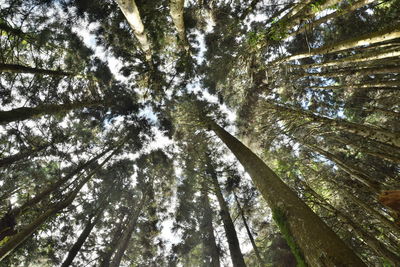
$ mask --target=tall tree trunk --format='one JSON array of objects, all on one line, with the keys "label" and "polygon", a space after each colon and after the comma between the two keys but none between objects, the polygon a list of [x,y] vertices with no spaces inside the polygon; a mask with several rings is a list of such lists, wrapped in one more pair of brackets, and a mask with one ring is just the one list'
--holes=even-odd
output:
[{"label": "tall tree trunk", "polygon": [[[391,151],[392,147],[379,148],[378,150],[369,148],[371,147],[371,146],[367,144],[366,145],[358,143],[356,143],[349,139],[342,136],[334,136],[336,137],[332,137],[332,139],[348,146],[352,147],[356,150],[361,152],[367,154],[389,161],[396,163],[400,163],[400,154],[398,154],[394,151]],[[383,144],[378,144],[381,145]]]},{"label": "tall tree trunk", "polygon": [[356,254],[313,212],[266,164],[248,148],[218,125],[212,121],[208,121],[208,125],[215,133],[227,146],[241,163],[252,179],[254,183],[274,213],[274,217],[281,230],[288,242],[298,261],[302,260],[304,256],[306,262],[311,266],[366,266]]},{"label": "tall tree trunk", "polygon": [[233,192],[233,196],[234,194],[235,201],[239,210],[240,215],[242,219],[247,233],[249,238],[255,254],[259,262],[259,266],[266,266],[266,264],[262,257],[256,244],[252,234],[249,226],[245,217],[244,211],[243,210],[241,206],[237,196],[235,192]]},{"label": "tall tree trunk", "polygon": [[303,180],[297,179],[308,192],[309,192],[320,201],[328,206],[331,210],[335,211],[335,213],[339,218],[339,219],[343,221],[354,230],[354,231],[363,241],[380,255],[390,261],[394,266],[398,266],[400,263],[400,257],[388,249],[377,239],[353,221],[353,219],[343,212],[337,209],[311,188]]},{"label": "tall tree trunk", "polygon": [[20,152],[7,157],[1,158],[0,159],[0,167],[5,167],[10,165],[16,162],[29,157],[33,156],[37,153],[43,150],[44,150],[53,144],[54,143],[46,143],[37,146],[33,146],[25,150],[21,151]]},{"label": "tall tree trunk", "polygon": [[14,64],[8,64],[0,63],[0,72],[21,73],[40,74],[44,75],[59,76],[73,76],[74,74],[72,73],[59,70],[52,70],[37,68],[30,67]]},{"label": "tall tree trunk", "polygon": [[304,69],[315,68],[321,68],[325,67],[338,66],[346,64],[352,64],[364,62],[371,62],[384,59],[391,58],[395,58],[400,56],[400,52],[398,48],[394,49],[389,49],[385,51],[380,51],[380,50],[369,52],[356,54],[352,56],[344,57],[346,58],[337,59],[320,63],[309,64],[299,65],[292,65],[300,67]]},{"label": "tall tree trunk", "polygon": [[203,246],[204,255],[207,263],[204,267],[220,267],[219,249],[216,242],[214,232],[212,213],[213,213],[210,204],[206,186],[204,182],[202,184],[201,197],[203,208],[203,215],[201,219],[201,226],[200,226],[202,234]]},{"label": "tall tree trunk", "polygon": [[342,85],[324,86],[308,86],[308,88],[313,89],[319,89],[323,90],[330,89],[338,89],[342,88],[351,89],[375,88],[379,88],[381,89],[388,88],[392,88],[394,89],[399,87],[400,85],[400,81],[369,81],[371,82],[366,82],[355,84],[351,84],[345,85],[347,84]]},{"label": "tall tree trunk", "polygon": [[379,183],[375,181],[367,174],[361,169],[353,165],[349,162],[340,158],[334,154],[320,148],[314,145],[306,144],[308,143],[302,143],[311,150],[316,152],[321,155],[322,155],[328,159],[333,162],[344,171],[352,177],[367,187],[371,191],[377,194],[379,194],[381,188]]},{"label": "tall tree trunk", "polygon": [[94,170],[83,179],[79,183],[74,190],[67,195],[63,200],[49,207],[45,212],[40,215],[32,222],[22,229],[3,244],[0,249],[0,261],[2,260],[17,247],[35,232],[46,220],[55,215],[70,205],[76,197],[82,188],[92,177],[97,169],[102,167],[117,151],[116,150],[111,154]]},{"label": "tall tree trunk", "polygon": [[318,19],[310,23],[304,25],[297,30],[289,34],[288,37],[294,36],[299,34],[307,30],[309,30],[317,26],[330,20],[354,11],[362,7],[371,3],[375,2],[375,0],[360,0],[358,1],[350,4],[346,7],[342,9],[337,10],[334,12],[328,15]]},{"label": "tall tree trunk", "polygon": [[101,258],[99,262],[99,267],[109,267],[110,265],[111,259],[117,247],[117,245],[119,241],[122,237],[124,225],[124,216],[117,225],[114,232],[113,237],[109,245],[106,249],[106,251],[102,253]]},{"label": "tall tree trunk", "polygon": [[[88,161],[83,164],[79,165],[76,169],[64,177],[51,184],[46,187],[40,192],[36,194],[33,198],[29,199],[19,207],[16,207],[7,212],[0,220],[0,232],[3,233],[6,229],[10,227],[13,229],[16,224],[16,220],[28,210],[35,206],[38,203],[44,199],[66,182],[72,178],[80,173],[80,172],[88,167],[114,148],[112,147],[107,149],[95,157]],[[1,235],[0,242],[5,236]]]},{"label": "tall tree trunk", "polygon": [[171,16],[176,29],[177,30],[180,43],[184,49],[184,50],[188,51],[190,47],[189,48],[189,43],[186,34],[184,22],[184,4],[185,0],[170,0],[170,14]]},{"label": "tall tree trunk", "polygon": [[207,172],[211,177],[214,187],[217,198],[220,208],[220,213],[223,223],[228,243],[233,266],[236,267],[246,267],[240,247],[235,227],[232,220],[230,215],[229,208],[222,194],[220,186],[218,180],[217,175],[209,157],[209,155],[206,155],[207,159]]},{"label": "tall tree trunk", "polygon": [[331,77],[354,76],[377,74],[398,73],[400,73],[400,67],[375,67],[373,68],[355,68],[357,69],[352,68],[348,69],[332,71],[318,72],[319,73],[304,72],[304,73],[299,76],[301,77],[308,77],[312,76],[317,77]]},{"label": "tall tree trunk", "polygon": [[359,206],[374,217],[386,227],[399,238],[400,238],[400,227],[395,224],[395,222],[391,221],[386,217],[382,214],[373,208],[372,206],[356,197],[353,193],[350,192],[346,189],[339,185],[336,181],[332,180],[327,181],[332,184],[341,192],[339,193],[343,193],[345,197],[346,197],[354,203]]},{"label": "tall tree trunk", "polygon": [[[297,5],[291,11],[296,10],[294,14],[285,19],[285,15],[281,20],[277,22],[279,28],[280,21],[282,21],[283,28],[279,29],[280,31],[284,30],[284,37],[287,38],[288,36],[288,31],[294,27],[300,24],[302,21],[313,18],[317,13],[326,9],[342,1],[340,0],[326,0],[321,2],[320,4],[316,3],[309,3],[313,1],[305,0],[307,1],[303,1]],[[315,8],[315,4],[319,5]],[[295,10],[297,6],[300,8]]]},{"label": "tall tree trunk", "polygon": [[386,144],[399,148],[400,148],[400,135],[397,133],[386,129],[349,122],[345,120],[337,118],[338,119],[333,119],[315,114],[311,112],[304,110],[299,109],[292,107],[287,107],[270,100],[265,100],[265,102],[272,106],[276,110],[289,115],[292,116],[294,115],[306,118],[314,122],[324,123],[325,124],[330,125],[338,130],[343,130],[347,132]]},{"label": "tall tree trunk", "polygon": [[400,38],[400,31],[397,25],[377,32],[367,34],[329,45],[314,49],[309,52],[296,54],[273,62],[275,64],[280,64],[287,61],[296,60],[313,56],[320,54],[325,54],[342,51],[361,46],[368,45],[390,40]]},{"label": "tall tree trunk", "polygon": [[133,213],[123,233],[122,237],[119,241],[116,247],[116,251],[114,256],[109,266],[112,267],[119,267],[123,256],[129,244],[129,242],[136,227],[137,221],[141,213],[146,200],[146,196],[144,194],[141,199]]},{"label": "tall tree trunk", "polygon": [[17,108],[12,110],[6,111],[0,111],[0,124],[6,124],[15,121],[20,121],[28,119],[31,119],[45,115],[53,115],[61,113],[70,111],[76,109],[87,107],[91,107],[93,106],[100,105],[103,103],[100,101],[88,101],[84,102],[79,102],[64,104],[46,104],[40,105],[36,107],[27,107]]},{"label": "tall tree trunk", "polygon": [[142,21],[138,8],[134,0],[115,0],[120,8],[125,17],[134,33],[135,36],[139,42],[142,50],[145,54],[146,60],[150,62],[152,58],[152,46],[149,40]]},{"label": "tall tree trunk", "polygon": [[78,238],[69,251],[67,257],[62,264],[61,267],[66,267],[70,266],[91,232],[94,227],[100,219],[106,206],[101,207],[96,213],[94,213],[89,217],[84,229],[81,233]]}]

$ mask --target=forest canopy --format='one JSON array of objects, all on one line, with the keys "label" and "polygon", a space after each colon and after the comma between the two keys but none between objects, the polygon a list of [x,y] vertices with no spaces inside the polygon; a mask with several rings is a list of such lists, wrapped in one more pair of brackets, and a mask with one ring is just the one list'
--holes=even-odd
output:
[{"label": "forest canopy", "polygon": [[201,267],[237,267],[400,266],[400,0],[166,0],[155,1],[133,0],[0,0],[0,266]]}]

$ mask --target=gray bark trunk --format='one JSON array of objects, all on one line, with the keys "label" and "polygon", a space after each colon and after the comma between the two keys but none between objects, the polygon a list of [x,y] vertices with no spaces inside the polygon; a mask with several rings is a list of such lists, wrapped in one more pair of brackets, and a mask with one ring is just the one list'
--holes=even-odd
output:
[{"label": "gray bark trunk", "polygon": [[[304,256],[307,263],[311,266],[366,266],[361,260],[304,202],[300,200],[296,194],[258,157],[252,151],[214,122],[209,120],[209,126],[227,146],[241,163],[250,176],[263,197],[267,202],[273,212],[283,212],[284,222],[278,222],[282,227],[290,233],[292,246],[299,248],[295,252],[299,257]],[[287,234],[285,238],[290,238]]]}]

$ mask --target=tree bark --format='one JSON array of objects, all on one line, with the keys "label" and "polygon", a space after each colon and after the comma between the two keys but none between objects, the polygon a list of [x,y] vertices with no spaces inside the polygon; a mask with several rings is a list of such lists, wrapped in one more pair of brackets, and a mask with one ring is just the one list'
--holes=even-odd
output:
[{"label": "tree bark", "polygon": [[296,54],[273,62],[273,64],[280,64],[288,61],[301,59],[309,57],[320,54],[325,54],[342,51],[361,46],[368,45],[390,40],[400,38],[400,31],[397,25],[392,27],[381,30],[377,32],[367,34],[329,45],[314,49],[309,52]]},{"label": "tree bark", "polygon": [[221,190],[215,170],[208,155],[207,156],[207,172],[211,177],[214,187],[217,198],[220,208],[220,213],[223,223],[229,247],[232,263],[234,267],[245,267],[246,265],[244,261],[237,236],[236,230],[230,215],[229,208],[222,194]]},{"label": "tree bark", "polygon": [[178,36],[180,43],[184,50],[189,51],[190,46],[189,45],[188,38],[187,40],[184,22],[184,4],[185,0],[170,0],[170,14],[172,18],[173,22],[178,33]]},{"label": "tree bark", "polygon": [[345,14],[352,12],[362,7],[371,3],[375,2],[375,0],[360,0],[356,2],[351,4],[350,4],[346,7],[340,10],[336,10],[336,11],[328,15],[309,23],[302,26],[297,30],[289,34],[288,37],[295,36],[305,31],[328,21],[332,19],[334,19]]},{"label": "tree bark", "polygon": [[397,133],[386,129],[349,122],[339,118],[333,119],[315,114],[311,112],[294,108],[292,107],[287,107],[270,100],[265,100],[268,104],[273,106],[275,110],[292,115],[290,116],[296,115],[302,117],[307,118],[314,122],[317,122],[327,124],[339,130],[343,130],[347,132],[386,144],[391,145],[395,147],[400,148],[400,135]]},{"label": "tree bark", "polygon": [[121,222],[117,224],[114,234],[109,246],[104,253],[102,253],[101,259],[99,263],[99,267],[109,267],[112,255],[114,254],[117,247],[117,245],[122,236],[123,228],[124,216],[121,220]]},{"label": "tree bark", "polygon": [[331,210],[335,211],[335,214],[351,228],[354,230],[354,231],[363,241],[380,255],[390,261],[394,266],[398,266],[400,263],[400,257],[388,249],[377,239],[373,236],[367,232],[361,227],[353,221],[353,219],[343,212],[337,209],[312,189],[302,180],[298,179],[300,182],[306,189],[309,192],[320,201],[326,204]]},{"label": "tree bark", "polygon": [[294,65],[292,66],[297,66],[303,68],[303,69],[316,68],[328,67],[341,65],[346,64],[351,64],[370,61],[370,62],[389,58],[395,58],[399,56],[400,56],[400,52],[397,48],[392,50],[382,51],[374,51],[366,53],[362,53],[352,56],[344,57],[346,58],[337,59],[321,63],[308,64],[300,65]]},{"label": "tree bark", "polygon": [[321,155],[322,155],[333,162],[344,171],[350,175],[352,177],[364,185],[371,191],[377,194],[379,194],[380,190],[380,186],[379,183],[375,182],[371,177],[359,168],[346,161],[335,155],[314,145],[303,143],[306,146],[311,150],[316,152]]},{"label": "tree bark", "polygon": [[67,257],[62,264],[61,267],[66,267],[70,266],[91,232],[94,227],[100,219],[103,214],[103,212],[105,208],[105,206],[101,208],[95,213],[94,213],[89,217],[84,229],[78,238],[69,251]]},{"label": "tree bark", "polygon": [[346,189],[340,186],[337,182],[332,180],[327,182],[334,184],[337,189],[347,197],[351,201],[365,210],[365,211],[373,216],[393,233],[398,237],[400,238],[400,227],[395,224],[395,222],[391,221],[386,217],[382,214],[373,208],[372,206],[365,202],[357,198],[354,194],[350,192]]},{"label": "tree bark", "polygon": [[0,63],[0,72],[21,73],[39,74],[43,75],[60,76],[74,76],[74,74],[72,73],[59,70],[52,70],[37,68],[30,67],[14,64],[6,64]]},{"label": "tree bark", "polygon": [[337,4],[341,2],[341,0],[328,0],[322,1],[322,2],[319,7],[315,8],[311,3],[309,3],[313,1],[303,1],[308,4],[306,6],[303,2],[297,5],[304,5],[294,16],[291,16],[287,24],[286,25],[286,29],[289,30],[295,26],[300,24],[303,20],[310,19],[315,16],[315,14],[319,12]]},{"label": "tree bark", "polygon": [[[48,219],[64,209],[70,205],[76,197],[82,188],[92,177],[95,173],[95,169],[83,179],[79,183],[74,190],[67,195],[63,200],[49,207],[50,208],[40,215],[32,222],[22,229],[16,234],[14,235],[6,242],[3,245],[0,249],[0,261],[2,260],[9,254],[17,247],[29,237]],[[101,167],[118,151],[116,150],[106,158],[96,169]]]},{"label": "tree bark", "polygon": [[72,110],[86,107],[90,107],[103,104],[101,101],[89,101],[85,102],[79,102],[64,104],[46,104],[40,105],[36,107],[27,107],[17,108],[12,110],[6,111],[0,111],[0,125],[5,124],[16,121],[22,121],[27,119],[31,119],[43,116],[44,115],[53,115],[58,114],[63,112],[67,112]]},{"label": "tree bark", "polygon": [[[33,198],[29,199],[19,207],[16,207],[7,212],[0,220],[0,232],[4,232],[7,227],[14,227],[16,223],[16,220],[28,210],[38,203],[44,199],[66,182],[76,175],[78,175],[80,172],[88,167],[107,153],[113,149],[114,147],[107,149],[92,159],[83,164],[79,166],[73,171],[64,177],[53,183],[49,185],[44,189],[40,192],[36,194]],[[0,236],[0,242],[2,239],[6,236]]]},{"label": "tree bark", "polygon": [[136,227],[137,221],[142,211],[142,209],[146,200],[146,196],[144,195],[143,195],[135,210],[130,218],[125,230],[124,231],[122,237],[119,241],[116,247],[116,251],[114,256],[109,266],[112,267],[119,267],[123,256],[129,244],[130,239]]},{"label": "tree bark", "polygon": [[[333,137],[333,139],[351,147],[363,153],[367,154],[389,161],[396,163],[400,163],[400,155],[398,154],[394,151],[389,151],[389,149],[393,149],[393,147],[390,147],[380,148],[377,150],[370,149],[371,146],[367,144],[365,145],[353,142],[353,141],[343,137],[344,136],[335,136],[337,137]],[[381,145],[383,144],[378,144]]]},{"label": "tree bark", "polygon": [[201,193],[201,197],[203,208],[203,215],[201,219],[202,222],[200,228],[201,228],[203,243],[204,258],[206,259],[204,267],[221,267],[220,263],[219,250],[215,239],[213,223],[212,218],[212,209],[210,205],[209,198],[207,193],[207,189],[203,181]]},{"label": "tree bark", "polygon": [[252,179],[254,183],[274,213],[278,212],[283,213],[285,222],[278,222],[285,234],[286,239],[289,239],[293,251],[295,246],[299,249],[295,252],[298,258],[304,256],[306,262],[311,266],[366,266],[361,260],[304,202],[256,155],[252,151],[214,122],[208,121],[209,126],[214,132],[227,146],[241,163]]},{"label": "tree bark", "polygon": [[367,68],[347,69],[334,71],[330,71],[314,73],[306,72],[300,75],[300,77],[308,77],[312,76],[317,77],[329,77],[356,76],[376,74],[398,73],[400,73],[400,67],[377,67],[373,68]]},{"label": "tree bark", "polygon": [[388,88],[396,88],[400,86],[400,81],[372,81],[370,82],[366,82],[358,84],[353,84],[345,85],[347,84],[342,85],[324,86],[308,86],[308,88],[313,89],[322,89],[320,90],[334,89],[332,90],[343,88],[350,89],[354,89],[375,88],[379,88],[383,89]]},{"label": "tree bark", "polygon": [[234,197],[241,217],[243,221],[244,225],[250,241],[256,256],[259,262],[259,266],[266,266],[266,264],[262,257],[256,244],[252,234],[249,226],[245,217],[245,216],[244,212],[242,208],[235,192],[233,192]]},{"label": "tree bark", "polygon": [[150,62],[152,58],[152,53],[151,49],[152,45],[148,39],[138,8],[134,0],[115,0],[120,8],[125,17],[134,33],[135,36],[139,42],[142,50],[145,54],[146,60]]},{"label": "tree bark", "polygon": [[54,143],[47,143],[40,145],[36,146],[32,146],[31,148],[24,150],[20,152],[7,157],[1,158],[0,161],[0,168],[8,166],[16,162],[26,158],[30,157],[52,145]]}]

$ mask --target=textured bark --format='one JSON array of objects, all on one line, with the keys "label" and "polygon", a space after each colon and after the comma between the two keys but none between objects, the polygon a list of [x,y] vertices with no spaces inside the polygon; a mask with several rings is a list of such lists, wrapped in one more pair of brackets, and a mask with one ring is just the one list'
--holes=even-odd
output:
[{"label": "textured bark", "polygon": [[142,50],[145,54],[146,60],[151,62],[152,56],[152,46],[149,40],[146,32],[137,6],[134,0],[115,0],[120,8],[125,17],[134,33],[135,36],[139,42]]},{"label": "textured bark", "polygon": [[[84,185],[90,180],[95,173],[95,169],[83,179],[79,183],[74,190],[67,195],[63,200],[51,206],[44,212],[40,215],[32,222],[26,226],[8,240],[3,245],[0,249],[0,261],[2,260],[23,242],[32,235],[35,231],[39,229],[42,224],[51,217],[55,216],[56,214],[60,212],[71,204]],[[118,150],[116,150],[106,158],[96,169],[101,168],[114,154]]]},{"label": "textured bark", "polygon": [[220,213],[223,223],[226,235],[228,242],[232,263],[234,267],[246,267],[240,247],[239,242],[235,228],[232,220],[230,215],[229,208],[222,194],[215,170],[212,165],[210,159],[208,159],[207,167],[207,171],[211,176],[217,198],[220,208]]},{"label": "textured bark", "polygon": [[319,72],[317,73],[305,72],[299,76],[301,77],[308,77],[312,76],[317,77],[329,77],[356,76],[376,74],[398,73],[400,73],[400,67],[377,67],[373,68],[354,68],[342,70],[333,71]]},{"label": "textured bark", "polygon": [[[340,137],[333,137],[333,139],[351,147],[363,153],[371,155],[382,159],[396,163],[400,163],[400,154],[398,154],[394,151],[389,151],[394,148],[393,147],[389,147],[381,148],[377,150],[371,149],[370,146],[361,144],[360,143],[356,143],[349,139],[342,136]],[[383,145],[381,144],[375,144],[378,145]]]},{"label": "textured bark", "polygon": [[374,217],[380,222],[388,228],[393,233],[400,238],[400,228],[399,226],[394,223],[396,222],[391,221],[386,217],[382,214],[373,208],[372,206],[365,202],[357,198],[354,194],[343,188],[338,185],[338,183],[334,181],[328,181],[331,183],[335,185],[340,191],[340,193],[342,193],[350,200],[354,203],[359,206]]},{"label": "textured bark", "polygon": [[177,30],[180,43],[185,50],[188,51],[190,47],[189,44],[186,34],[184,22],[184,4],[185,0],[170,0],[170,14],[171,16],[176,29]]},{"label": "textured bark", "polygon": [[[286,31],[288,31],[292,28],[300,24],[304,20],[313,18],[318,12],[326,9],[336,4],[341,2],[341,0],[328,0],[322,1],[322,2],[318,8],[318,10],[312,6],[312,1],[308,0],[304,1],[303,1],[297,5],[301,7],[294,15],[289,17],[289,19],[285,25]],[[288,37],[287,35],[284,37]]]},{"label": "textured bark", "polygon": [[386,246],[373,236],[362,228],[362,227],[355,223],[353,219],[342,211],[337,209],[311,188],[303,181],[299,180],[301,184],[305,187],[307,191],[320,201],[329,207],[329,209],[333,210],[338,217],[338,219],[346,223],[367,245],[373,249],[380,255],[390,261],[394,266],[398,266],[400,263],[400,257],[388,249]]},{"label": "textured bark", "polygon": [[400,119],[400,112],[395,111],[386,109],[380,107],[373,106],[369,106],[364,108],[364,110],[371,112],[380,113],[384,114],[389,117],[392,117]]},{"label": "textured bark", "polygon": [[374,33],[370,33],[354,38],[318,48],[314,49],[309,52],[296,54],[273,62],[274,64],[278,64],[292,60],[296,60],[320,54],[325,54],[342,51],[361,46],[368,45],[390,40],[400,38],[400,31],[398,27],[392,27]]},{"label": "textured bark", "polygon": [[107,247],[105,252],[103,252],[101,258],[99,262],[99,267],[109,267],[112,255],[114,254],[117,247],[117,245],[122,236],[123,229],[124,223],[124,216],[117,225],[114,232],[113,237],[108,247]]},{"label": "textured bark", "polygon": [[43,144],[36,146],[32,146],[32,147],[10,156],[6,157],[0,159],[0,168],[2,167],[6,167],[16,162],[24,159],[30,157],[34,156],[34,155],[43,150],[44,150],[53,144],[54,143],[45,143],[47,144]]},{"label": "textured bark", "polygon": [[37,68],[30,67],[14,64],[4,64],[0,63],[0,72],[21,73],[39,74],[43,75],[60,76],[74,76],[74,74],[69,72],[65,72],[60,70],[52,70]]},{"label": "textured bark", "polygon": [[388,207],[389,207],[395,211],[400,213],[400,190],[387,190],[389,191],[384,191],[379,197],[379,202]]},{"label": "textured bark", "polygon": [[340,10],[336,10],[336,11],[328,15],[314,21],[305,25],[304,25],[297,30],[289,34],[288,37],[297,35],[298,34],[302,33],[307,30],[311,30],[315,27],[330,20],[354,11],[362,7],[371,3],[375,2],[375,0],[361,0],[354,3],[350,4],[346,7]]},{"label": "textured bark", "polygon": [[76,195],[70,195],[74,197],[69,197],[65,200],[47,209],[44,213],[39,216],[32,222],[22,229],[16,234],[11,237],[0,249],[0,261],[2,260],[17,247],[29,237],[49,218],[53,216],[57,213],[71,204],[75,196]]},{"label": "textured bark", "polygon": [[58,114],[76,109],[95,106],[102,103],[99,101],[88,101],[86,102],[79,102],[64,104],[46,104],[40,105],[36,107],[27,107],[17,108],[12,110],[6,111],[0,111],[0,124],[5,124],[16,121],[22,121],[27,119],[31,119],[43,116],[44,115],[53,115]]},{"label": "textured bark", "polygon": [[266,264],[262,257],[256,244],[252,234],[249,226],[246,219],[244,212],[242,208],[235,192],[233,192],[233,193],[235,200],[236,203],[239,210],[240,215],[242,219],[247,233],[252,246],[255,254],[259,262],[259,266],[266,266]]},{"label": "textured bark", "polygon": [[202,234],[203,247],[203,251],[205,262],[204,267],[219,267],[221,266],[220,262],[219,251],[215,238],[212,217],[212,209],[210,205],[209,198],[207,193],[207,189],[204,183],[202,183],[201,198],[203,206],[203,215],[201,219],[201,223],[200,230]]},{"label": "textured bark", "polygon": [[136,227],[137,221],[139,217],[143,207],[146,200],[146,196],[144,194],[141,199],[129,220],[127,225],[120,240],[119,241],[116,247],[116,251],[114,256],[109,266],[112,267],[119,267],[123,256],[129,244],[130,239]]},{"label": "textured bark", "polygon": [[100,209],[95,213],[93,213],[86,223],[85,227],[81,233],[78,238],[69,251],[67,256],[63,263],[62,263],[61,267],[66,267],[71,265],[74,259],[89,236],[92,230],[97,223],[100,219],[104,210],[105,207],[104,207]]},{"label": "textured bark", "polygon": [[370,61],[380,60],[390,58],[395,58],[399,56],[400,56],[400,52],[397,48],[392,50],[390,49],[386,51],[376,51],[364,53],[357,54],[353,56],[349,56],[341,59],[336,59],[334,60],[321,63],[310,64],[298,65],[294,65],[305,69],[314,68],[318,68],[336,66],[346,64],[351,64]]},{"label": "textured bark", "polygon": [[347,173],[352,177],[367,187],[369,190],[378,194],[380,191],[380,187],[379,183],[375,182],[371,177],[358,167],[354,166],[349,162],[342,159],[334,154],[320,148],[314,145],[307,144],[303,144],[313,151],[317,152],[317,153],[322,155],[333,162],[340,168]]},{"label": "textured bark", "polygon": [[323,90],[330,89],[334,89],[332,90],[343,88],[350,89],[354,89],[375,88],[396,88],[400,86],[400,81],[370,81],[372,82],[367,82],[356,84],[343,85],[323,86],[310,86],[307,88],[314,89],[319,89]]},{"label": "textured bark", "polygon": [[[57,189],[62,185],[88,167],[107,153],[113,149],[109,148],[92,159],[80,165],[74,170],[70,173],[64,177],[51,184],[46,187],[40,192],[36,194],[33,198],[29,199],[19,207],[16,207],[10,210],[1,218],[0,223],[0,232],[4,232],[7,226],[11,227],[10,223],[6,224],[5,222],[13,222],[15,227],[16,220],[28,210],[35,206],[38,203],[44,199]],[[4,237],[6,236],[0,236],[0,242]],[[9,219],[12,218],[12,221]]]},{"label": "textured bark", "polygon": [[[284,5],[284,7],[274,12],[270,17],[265,23],[265,25],[272,23],[274,20],[278,18],[278,17],[289,9],[293,7],[294,5],[295,4],[292,3]],[[245,19],[243,18],[242,17],[244,16],[242,15],[241,18],[242,19]]]},{"label": "textured bark", "polygon": [[284,211],[286,220],[290,233],[301,252],[310,266],[366,266],[356,254],[313,212],[267,165],[248,148],[218,125],[214,121],[209,121],[209,126],[227,146],[241,163],[250,176],[263,197],[273,211],[277,209]]},{"label": "textured bark", "polygon": [[268,104],[272,106],[276,110],[288,114],[292,116],[298,116],[306,118],[314,122],[324,123],[325,124],[330,125],[338,130],[343,130],[347,132],[351,133],[373,140],[399,148],[400,148],[400,134],[386,129],[349,122],[345,120],[337,118],[333,119],[315,114],[311,112],[291,107],[281,105],[269,100],[265,100]]}]

